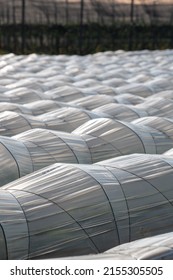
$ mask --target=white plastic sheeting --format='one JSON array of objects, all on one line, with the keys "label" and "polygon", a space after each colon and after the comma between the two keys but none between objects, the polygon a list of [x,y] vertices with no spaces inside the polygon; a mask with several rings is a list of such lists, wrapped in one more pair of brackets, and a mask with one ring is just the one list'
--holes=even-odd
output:
[{"label": "white plastic sheeting", "polygon": [[39,101],[34,101],[29,103],[23,104],[14,103],[8,102],[0,102],[0,113],[6,111],[11,111],[24,114],[36,116],[39,115],[61,108],[66,107],[76,107],[74,106],[70,106],[69,104],[62,102],[50,100],[37,100]]},{"label": "white plastic sheeting", "polygon": [[0,168],[3,172],[0,173],[0,187],[5,184],[34,171],[50,165],[56,162],[73,163],[82,163],[89,164],[114,157],[134,153],[148,153],[153,154],[158,153],[160,154],[173,147],[173,139],[168,136],[164,133],[153,128],[113,120],[105,118],[98,118],[100,119],[90,120],[71,133],[42,129],[32,129],[17,135],[11,138],[3,136],[0,137],[0,156],[4,159],[1,162]]},{"label": "white plastic sheeting", "polygon": [[0,171],[0,187],[10,182],[34,171],[50,165],[57,162],[76,163],[92,163],[90,153],[86,144],[82,138],[78,136],[72,134],[64,133],[41,129],[33,129],[18,135],[12,138],[0,136],[0,154],[1,158]]},{"label": "white plastic sheeting", "polygon": [[157,98],[157,95],[156,98],[152,98],[146,99],[146,101],[140,104],[136,105],[137,108],[146,111],[146,113],[150,116],[159,116],[164,117],[173,118],[173,100],[171,99],[164,98],[160,97]]},{"label": "white plastic sheeting", "polygon": [[164,153],[164,154],[169,156],[173,156],[173,148],[169,150]]},{"label": "white plastic sheeting", "polygon": [[87,96],[68,103],[70,105],[74,105],[78,106],[87,110],[92,110],[96,108],[105,104],[112,103],[110,102],[115,102],[115,99],[114,101],[113,97],[105,95],[94,95],[92,96]]},{"label": "white plastic sheeting", "polygon": [[122,104],[108,103],[108,104],[100,106],[98,106],[93,110],[91,110],[95,113],[98,113],[107,114],[110,118],[118,120],[129,121],[127,122],[134,120],[148,115],[147,112],[134,106],[130,105]]},{"label": "white plastic sheeting", "polygon": [[132,123],[139,125],[142,125],[154,128],[163,133],[167,136],[167,138],[173,139],[173,119],[161,117],[153,116],[154,117],[150,117],[140,118],[138,119],[133,121]]},{"label": "white plastic sheeting", "polygon": [[[172,221],[173,217],[172,207],[173,195],[172,189],[173,175],[172,138],[173,98],[173,51],[145,51],[132,52],[116,51],[83,56],[69,56],[63,55],[53,56],[33,54],[28,56],[11,54],[0,56],[0,113],[0,154],[1,158],[0,175],[2,187],[0,191],[0,259],[19,259],[75,256],[100,253],[124,243],[131,242],[128,246],[135,240],[173,231]],[[148,254],[145,258],[154,258],[145,240],[141,240]],[[136,258],[143,258],[137,248]],[[120,157],[121,154],[141,153]],[[163,250],[159,245],[158,254]],[[32,172],[48,165],[46,168]],[[164,155],[148,155],[158,153]],[[104,159],[108,160],[93,164]],[[10,185],[3,186],[10,181]],[[53,162],[59,162],[52,166]]]},{"label": "white plastic sheeting", "polygon": [[16,87],[18,88],[10,89],[12,90],[6,89],[6,90],[0,98],[1,101],[8,102],[17,103],[22,104],[27,103],[31,101],[35,101],[43,99],[46,99],[46,95],[43,94],[43,92],[41,92],[38,90],[34,90],[29,88],[23,87]]},{"label": "white plastic sheeting", "polygon": [[147,97],[151,95],[152,94],[152,90],[151,87],[145,85],[141,83],[137,84],[139,83],[135,83],[126,85],[116,88],[117,95],[118,94],[120,94],[129,93],[143,97]]},{"label": "white plastic sheeting", "polygon": [[139,96],[131,94],[121,94],[114,97],[114,98],[117,102],[118,103],[123,104],[136,105],[141,103],[144,102],[145,99]]},{"label": "white plastic sheeting", "polygon": [[0,224],[3,229],[5,238],[7,245],[7,255],[9,259],[20,259],[50,257],[57,257],[74,255],[93,254],[105,251],[117,245],[142,238],[173,231],[173,226],[172,222],[173,216],[172,205],[173,195],[172,187],[173,173],[173,161],[170,157],[157,155],[146,155],[136,154],[105,161],[93,165],[55,164],[26,176],[3,187],[0,191],[0,206],[3,211],[0,211]]},{"label": "white plastic sheeting", "polygon": [[151,127],[143,126],[126,122],[117,121],[106,118],[101,118],[99,119],[91,120],[82,125],[74,131],[73,131],[76,135],[80,135],[85,141],[90,151],[92,160],[93,162],[97,162],[101,160],[127,154],[136,153],[160,154],[171,148],[173,144],[173,139],[170,138],[164,133]]},{"label": "white plastic sheeting", "polygon": [[47,113],[36,116],[23,114],[15,112],[7,111],[0,113],[0,135],[7,136],[12,136],[19,133],[26,131],[32,128],[45,128],[54,130],[58,130],[68,132],[72,131],[79,126],[89,120],[93,118],[99,118],[104,116],[104,114],[99,114],[85,110],[77,108],[68,107],[64,107],[59,109],[47,112]]}]

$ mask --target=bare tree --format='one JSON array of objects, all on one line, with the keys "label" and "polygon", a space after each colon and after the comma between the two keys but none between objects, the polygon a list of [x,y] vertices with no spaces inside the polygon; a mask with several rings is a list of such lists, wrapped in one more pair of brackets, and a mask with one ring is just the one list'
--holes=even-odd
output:
[{"label": "bare tree", "polygon": [[134,0],[131,0],[130,9],[130,20],[132,26],[134,23]]},{"label": "bare tree", "polygon": [[26,40],[25,33],[25,22],[26,8],[26,4],[25,0],[22,0],[22,1],[21,5],[22,3],[21,16],[22,20],[21,21],[21,39],[22,37],[21,52],[24,53],[25,51],[25,38]]},{"label": "bare tree", "polygon": [[64,21],[66,21],[66,25],[70,24],[69,23],[69,1],[67,0],[65,0],[65,16],[66,20]]},{"label": "bare tree", "polygon": [[16,5],[15,0],[13,0],[12,3],[12,14],[13,20],[13,24],[16,24]]},{"label": "bare tree", "polygon": [[159,21],[159,10],[157,8],[157,1],[153,0],[153,2],[148,4],[145,0],[143,0],[142,3],[142,4],[144,11],[148,18],[148,22],[149,21],[151,25],[156,25]]}]

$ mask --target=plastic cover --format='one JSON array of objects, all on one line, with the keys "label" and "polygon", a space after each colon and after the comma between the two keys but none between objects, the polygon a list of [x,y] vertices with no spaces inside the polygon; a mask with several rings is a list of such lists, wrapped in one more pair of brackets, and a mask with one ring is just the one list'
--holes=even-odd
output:
[{"label": "plastic cover", "polygon": [[88,255],[77,257],[71,257],[70,259],[75,260],[73,259],[88,260],[142,260],[172,260],[173,258],[173,232],[169,232],[171,233],[167,233],[146,238],[143,238],[139,240],[123,244],[115,247],[102,253],[93,255]]},{"label": "plastic cover", "polygon": [[104,159],[132,153],[146,153],[151,154],[162,153],[171,148],[173,144],[173,140],[168,137],[163,133],[159,131],[149,127],[137,125],[130,123],[112,120],[107,118],[100,118],[98,119],[90,120],[75,130],[73,133],[82,137],[86,142],[91,154],[93,162],[97,162]]},{"label": "plastic cover", "polygon": [[114,101],[113,97],[106,95],[90,95],[92,96],[87,96],[76,100],[68,103],[68,104],[73,105],[74,105],[78,106],[87,110],[92,110],[96,108],[105,104],[112,103],[110,102],[115,102],[115,99]]},{"label": "plastic cover", "polygon": [[[173,231],[172,219],[173,219],[172,203],[173,195],[172,187],[173,173],[173,160],[169,157],[161,155],[146,155],[136,154],[105,161],[93,165],[55,164],[26,176],[3,187],[2,190],[6,191],[7,195],[1,195],[0,200],[0,205],[4,208],[0,213],[0,218],[1,226],[5,228],[5,237],[7,242],[8,253],[9,257],[18,259],[27,258],[58,257],[74,255],[93,254],[105,251],[117,245],[142,238]],[[11,223],[18,224],[20,213],[17,206],[16,210],[9,206],[8,200],[11,195],[16,198],[25,215],[25,219],[23,219],[23,230],[20,230],[21,234],[18,234],[18,227],[12,231],[10,228]],[[12,241],[15,234],[16,241],[13,247],[8,246],[8,243]],[[10,221],[7,220],[6,210],[11,216]],[[17,245],[24,241],[22,248]],[[28,232],[29,244],[26,237],[27,230]]]},{"label": "plastic cover", "polygon": [[58,130],[68,132],[72,131],[82,124],[89,120],[93,118],[99,118],[103,116],[102,114],[98,114],[85,110],[77,108],[67,107],[51,111],[41,115],[35,116],[25,114],[21,114],[16,112],[5,111],[4,113],[0,113],[0,135],[7,136],[12,136],[17,134],[28,130],[32,128],[45,128],[54,130]]},{"label": "plastic cover", "polygon": [[128,121],[129,122],[136,119],[147,116],[147,114],[145,111],[134,106],[122,104],[108,103],[108,104],[100,106],[100,107],[98,106],[95,110],[94,108],[93,112],[98,113],[102,113],[107,114],[110,118],[118,120]]}]

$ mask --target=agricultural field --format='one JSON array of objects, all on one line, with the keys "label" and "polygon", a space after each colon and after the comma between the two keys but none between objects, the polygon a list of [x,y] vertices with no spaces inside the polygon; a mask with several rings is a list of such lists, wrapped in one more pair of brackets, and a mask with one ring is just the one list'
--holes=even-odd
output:
[{"label": "agricultural field", "polygon": [[122,51],[124,50],[100,52],[84,55],[50,55],[44,54],[16,55],[11,53],[0,56],[0,224],[0,260],[49,259],[61,258],[74,259],[173,259],[172,241],[173,237],[173,185],[173,50],[164,50]]}]

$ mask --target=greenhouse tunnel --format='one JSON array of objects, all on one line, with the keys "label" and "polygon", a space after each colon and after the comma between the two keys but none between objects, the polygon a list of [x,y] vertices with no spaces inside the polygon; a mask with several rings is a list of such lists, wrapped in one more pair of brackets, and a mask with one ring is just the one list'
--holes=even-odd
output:
[{"label": "greenhouse tunnel", "polygon": [[[16,135],[12,137],[0,136],[0,155],[2,159],[0,166],[1,170],[0,175],[0,186],[1,186],[25,175],[57,162],[68,163],[74,163],[89,164],[115,157],[135,153],[161,154],[170,149],[173,148],[173,138],[160,130],[154,129],[153,127],[125,122],[117,121],[106,118],[98,118],[85,123],[71,133],[39,128],[32,129]],[[166,128],[164,125],[164,132]]]},{"label": "greenhouse tunnel", "polygon": [[67,164],[57,163],[28,175],[4,186],[0,190],[0,223],[6,238],[8,259],[27,259],[61,257],[73,256],[100,253],[124,243],[173,231],[172,219],[173,219],[172,203],[173,197],[172,185],[173,177],[173,160],[170,156],[158,155],[134,154],[100,162],[92,165],[78,164]]}]

